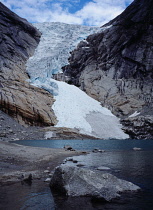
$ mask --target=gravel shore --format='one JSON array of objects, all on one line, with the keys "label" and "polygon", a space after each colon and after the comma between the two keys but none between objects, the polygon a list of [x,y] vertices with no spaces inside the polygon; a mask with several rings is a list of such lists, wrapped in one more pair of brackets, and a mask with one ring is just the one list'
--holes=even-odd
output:
[{"label": "gravel shore", "polygon": [[48,169],[50,172],[66,158],[66,157],[81,154],[81,152],[73,151],[66,151],[63,149],[41,148],[25,146],[18,145],[10,142],[9,141],[26,139],[30,140],[35,139],[44,139],[44,131],[42,131],[42,128],[36,127],[25,127],[17,123],[14,119],[10,117],[6,114],[1,111],[0,112],[0,169],[0,184],[4,184],[4,183],[20,181],[21,176],[27,177],[31,173],[34,179],[45,179],[47,176],[47,174],[43,172]]}]

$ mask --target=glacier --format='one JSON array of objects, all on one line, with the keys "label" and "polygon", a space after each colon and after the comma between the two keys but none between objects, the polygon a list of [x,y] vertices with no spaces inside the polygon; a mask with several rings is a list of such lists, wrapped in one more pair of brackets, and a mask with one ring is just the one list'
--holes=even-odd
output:
[{"label": "glacier", "polygon": [[38,23],[32,24],[42,33],[41,40],[33,56],[28,60],[26,69],[31,79],[38,78],[48,78],[52,77],[53,74],[61,73],[62,71],[62,67],[68,64],[68,58],[70,57],[70,53],[77,45],[80,41],[85,40],[88,35],[101,31],[101,28],[97,27],[84,26],[78,25],[67,24],[63,23],[55,22],[50,23],[47,22],[43,23]]},{"label": "glacier", "polygon": [[118,139],[125,139],[129,137],[128,135],[123,132],[122,127],[120,123],[118,118],[111,113],[111,111],[106,108],[101,106],[100,102],[97,101],[90,97],[84,92],[79,89],[79,88],[61,81],[58,81],[52,78],[56,73],[62,73],[62,67],[68,64],[68,58],[70,55],[70,51],[72,51],[77,45],[82,40],[86,42],[86,37],[93,33],[97,33],[101,31],[106,29],[106,27],[102,28],[67,24],[63,23],[37,23],[33,25],[40,30],[42,34],[40,42],[34,54],[27,62],[27,72],[30,77],[30,83],[35,86],[45,89],[53,95],[55,99],[55,101],[52,107],[57,118],[58,122],[56,127],[66,127],[76,129],[81,133],[93,136],[98,138],[105,139],[115,138]]}]

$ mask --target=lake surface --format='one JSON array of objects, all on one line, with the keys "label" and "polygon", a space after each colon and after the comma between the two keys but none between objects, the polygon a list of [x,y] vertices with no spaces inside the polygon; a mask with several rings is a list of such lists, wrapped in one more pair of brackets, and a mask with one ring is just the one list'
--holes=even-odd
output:
[{"label": "lake surface", "polygon": [[[87,155],[83,155],[74,157],[72,158],[78,161],[77,163],[73,163],[69,161],[65,164],[74,165],[81,164],[88,168],[95,169],[100,166],[106,166],[112,169],[110,172],[118,177],[134,183],[141,187],[142,191],[137,193],[133,193],[123,194],[120,200],[118,200],[112,203],[92,203],[89,198],[67,198],[59,197],[54,195],[54,201],[50,191],[48,187],[41,186],[37,187],[37,185],[31,186],[28,194],[27,187],[25,190],[25,186],[20,186],[18,189],[14,187],[13,195],[15,201],[15,193],[18,197],[19,192],[22,187],[22,193],[26,192],[26,198],[19,199],[25,201],[20,203],[20,208],[15,209],[25,209],[27,210],[40,209],[54,210],[52,209],[65,210],[92,210],[97,209],[124,210],[153,210],[153,140],[42,140],[40,141],[38,140],[35,141],[31,140],[27,141],[19,141],[15,142],[23,145],[43,147],[61,148],[65,145],[69,145],[75,149],[82,150],[86,150],[90,151],[96,148],[105,150],[105,153],[94,153],[92,152]],[[142,151],[133,151],[133,147],[138,147],[142,148]],[[43,207],[43,203],[47,205]],[[9,196],[11,196],[11,192]]]},{"label": "lake surface", "polygon": [[91,151],[96,148],[100,149],[113,151],[120,150],[131,150],[135,147],[139,147],[143,149],[144,150],[153,150],[153,140],[20,140],[18,141],[12,141],[12,143],[15,143],[28,146],[40,147],[53,148],[62,148],[66,145],[70,145],[73,148],[77,150],[80,150]]}]

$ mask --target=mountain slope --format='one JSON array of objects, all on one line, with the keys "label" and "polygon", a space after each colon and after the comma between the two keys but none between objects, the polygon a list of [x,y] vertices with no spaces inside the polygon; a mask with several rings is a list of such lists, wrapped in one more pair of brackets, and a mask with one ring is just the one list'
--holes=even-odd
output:
[{"label": "mountain slope", "polygon": [[[153,32],[153,2],[150,0],[135,0],[122,14],[104,26],[108,28],[104,31],[87,37],[87,42],[82,43],[71,53],[71,57],[69,59],[70,65],[65,67],[65,75],[71,76],[71,82],[79,87],[92,97],[100,101],[102,105],[110,108],[115,115],[125,118],[137,111],[140,113],[140,118],[139,116],[127,119],[124,122],[126,131],[134,138],[152,138],[151,126],[153,121],[152,113],[153,115],[153,93],[152,89],[153,77],[153,40],[152,36]],[[138,124],[141,124],[138,129],[136,129]],[[143,132],[141,127],[145,127]]]},{"label": "mountain slope", "polygon": [[54,101],[52,96],[42,89],[31,86],[27,81],[29,78],[25,70],[25,64],[29,57],[33,55],[34,51],[38,44],[40,39],[41,33],[29,23],[12,12],[1,3],[0,4],[0,109],[5,112],[17,119],[20,123],[24,124],[26,123],[32,125],[52,125],[56,124],[56,118],[51,107]]},{"label": "mountain slope", "polygon": [[58,122],[56,126],[61,128],[64,127],[71,128],[83,134],[89,135],[98,138],[114,138],[123,139],[129,137],[122,130],[118,118],[113,115],[107,108],[101,107],[100,103],[90,97],[78,88],[72,85],[68,85],[67,83],[59,81],[52,79],[52,77],[57,77],[62,71],[61,67],[67,63],[67,59],[69,55],[69,51],[73,49],[76,44],[82,39],[84,43],[84,38],[92,32],[104,30],[99,28],[83,26],[63,24],[64,23],[44,23],[40,24],[35,24],[42,33],[41,39],[37,49],[36,49],[34,54],[27,62],[27,71],[30,76],[31,84],[35,86],[40,87],[46,90],[51,93],[54,97],[55,101],[52,107],[57,118]]}]

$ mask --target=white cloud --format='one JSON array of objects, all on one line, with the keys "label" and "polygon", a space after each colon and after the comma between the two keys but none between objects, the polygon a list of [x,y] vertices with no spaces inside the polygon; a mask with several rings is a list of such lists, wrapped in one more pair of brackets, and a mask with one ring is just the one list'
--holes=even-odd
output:
[{"label": "white cloud", "polygon": [[112,19],[116,16],[120,14],[126,7],[127,3],[131,3],[133,1],[131,0],[117,0],[119,1],[113,0],[90,0],[79,10],[72,13],[69,12],[71,8],[75,6],[76,8],[79,3],[83,3],[82,0],[74,0],[73,3],[69,0],[34,0],[2,0],[1,2],[4,4],[20,16],[27,19],[28,21],[33,22],[62,22],[74,24],[95,25],[100,26]]}]

